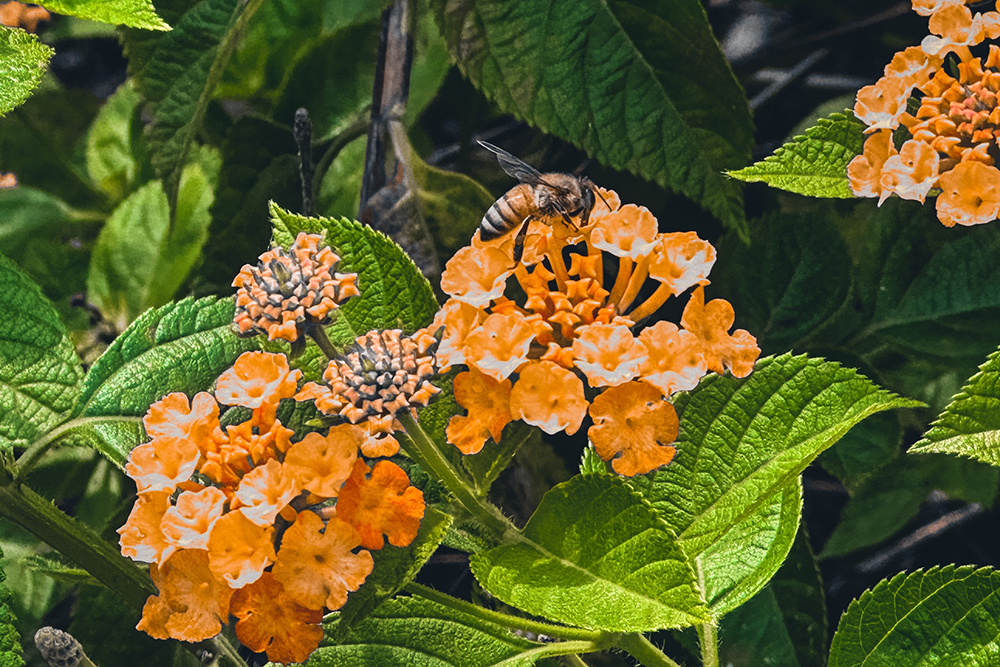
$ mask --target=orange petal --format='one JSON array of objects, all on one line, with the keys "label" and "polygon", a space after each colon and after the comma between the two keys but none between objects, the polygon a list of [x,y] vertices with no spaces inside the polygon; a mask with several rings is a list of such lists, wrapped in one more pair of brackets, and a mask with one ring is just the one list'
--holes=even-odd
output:
[{"label": "orange petal", "polygon": [[896,151],[892,141],[892,130],[885,129],[870,135],[865,141],[862,155],[856,157],[849,163],[847,171],[851,190],[858,197],[879,197],[882,193],[882,185],[881,176],[883,166],[890,156],[895,155]]},{"label": "orange petal", "polygon": [[370,478],[365,476],[370,471],[363,461],[358,460],[355,464],[351,477],[344,485],[337,503],[337,517],[351,524],[359,533],[362,545],[370,549],[380,549],[384,546],[383,533],[394,547],[408,546],[416,536],[425,508],[422,491],[411,486],[407,474],[397,465],[389,461],[379,461],[372,470]]},{"label": "orange petal", "polygon": [[151,565],[150,575],[159,592],[159,596],[150,596],[143,610],[143,618],[136,627],[154,637],[163,639],[170,638],[191,642],[196,642],[213,637],[220,632],[223,620],[228,622],[229,606],[232,590],[214,577],[209,569],[207,552],[200,550],[179,550],[161,566]]},{"label": "orange petal", "polygon": [[650,253],[655,245],[658,228],[657,220],[648,209],[628,203],[612,213],[596,218],[590,230],[590,242],[594,247],[619,257],[628,257],[635,260]]},{"label": "orange petal", "polygon": [[167,541],[179,547],[187,549],[207,549],[210,531],[223,512],[226,496],[219,488],[207,487],[195,492],[181,492],[177,498],[175,505],[168,508],[161,522],[161,529]]},{"label": "orange petal", "polygon": [[186,395],[175,391],[152,404],[142,420],[147,434],[152,438],[164,436],[191,440],[201,447],[204,440],[224,440],[218,421],[219,409],[216,399],[207,392],[198,392],[190,403]]},{"label": "orange petal", "polygon": [[241,505],[240,510],[249,520],[260,526],[272,525],[277,514],[301,492],[298,478],[282,464],[272,458],[264,465],[256,467],[243,477],[235,494]]},{"label": "orange petal", "polygon": [[654,279],[669,286],[674,295],[679,295],[695,284],[707,283],[707,278],[716,260],[716,250],[710,243],[699,238],[695,232],[677,232],[659,235],[659,241],[653,253],[649,266],[649,276]]},{"label": "orange petal", "polygon": [[586,414],[588,404],[584,395],[583,383],[576,374],[551,362],[544,361],[527,364],[520,372],[519,378],[511,390],[510,405],[512,416],[551,434],[563,431],[571,435],[579,429]]},{"label": "orange petal", "polygon": [[506,279],[514,270],[511,261],[505,253],[493,247],[482,247],[466,246],[458,251],[448,262],[441,278],[441,289],[455,299],[477,307],[487,306],[491,300],[503,295]]},{"label": "orange petal", "polygon": [[507,314],[492,314],[485,319],[482,325],[471,332],[465,339],[464,353],[468,364],[493,377],[498,380],[504,380],[526,360],[532,341],[537,333],[528,318],[518,312],[511,312]]},{"label": "orange petal", "polygon": [[235,626],[236,635],[242,644],[254,652],[266,652],[269,661],[285,664],[304,662],[318,646],[323,634],[321,624],[323,610],[303,607],[288,596],[283,587],[268,571],[259,580],[234,592],[231,604],[231,611],[238,619]]},{"label": "orange petal", "polygon": [[589,410],[594,423],[587,433],[597,453],[605,461],[611,460],[614,471],[625,476],[644,474],[670,462],[677,451],[673,445],[678,433],[678,419],[674,408],[655,387],[639,382],[632,382],[607,389],[595,399]]},{"label": "orange petal", "polygon": [[463,454],[474,454],[480,451],[488,438],[492,437],[495,442],[499,442],[504,427],[511,421],[510,404],[511,382],[507,380],[498,381],[473,368],[456,376],[453,383],[454,397],[457,403],[468,411],[467,416],[457,415],[451,418],[446,430],[448,441],[456,445]]},{"label": "orange petal", "polygon": [[628,326],[596,323],[578,328],[572,345],[575,366],[581,370],[587,378],[591,387],[614,386],[633,379],[637,374],[641,365],[646,361],[647,353],[646,348],[635,339]]},{"label": "orange petal", "polygon": [[753,365],[760,353],[756,340],[750,333],[744,330],[737,330],[731,336],[728,332],[736,319],[732,306],[724,299],[717,299],[705,304],[703,288],[699,286],[694,292],[682,315],[681,326],[698,337],[708,369],[721,374],[728,368],[737,377],[745,377],[752,371]]},{"label": "orange petal", "polygon": [[310,433],[301,441],[292,445],[285,456],[284,467],[298,479],[301,486],[312,493],[325,498],[336,497],[344,483],[350,475],[361,445],[367,438],[366,432],[360,427],[348,424],[332,426],[326,437],[316,433]]},{"label": "orange petal", "polygon": [[237,405],[254,409],[265,408],[268,413],[275,408],[281,399],[293,397],[296,393],[297,383],[301,376],[301,371],[290,369],[286,355],[261,352],[245,352],[237,359],[232,368],[224,372],[217,380],[215,390],[216,399],[221,403],[227,405]]},{"label": "orange petal", "polygon": [[173,491],[177,485],[190,479],[196,469],[200,454],[198,447],[190,440],[173,436],[159,436],[147,443],[138,446],[130,453],[125,469],[126,474],[134,480],[140,493],[155,490]]},{"label": "orange petal", "polygon": [[273,543],[274,529],[270,526],[260,526],[252,522],[240,511],[230,511],[215,522],[208,543],[208,556],[211,570],[215,577],[226,582],[233,588],[239,588],[258,579],[265,569],[276,558]]},{"label": "orange petal", "polygon": [[170,501],[171,491],[151,491],[139,495],[126,522],[118,531],[122,555],[141,562],[162,563],[175,551],[176,546],[167,541],[160,526],[165,513],[171,505]]},{"label": "orange petal", "polygon": [[939,183],[942,193],[938,196],[936,204],[938,216],[942,223],[950,227],[956,224],[967,226],[986,223],[996,219],[1000,210],[1000,170],[977,162],[962,162],[940,176]]},{"label": "orange petal", "polygon": [[660,321],[640,333],[639,340],[647,348],[648,356],[640,371],[641,379],[658,388],[665,397],[677,391],[687,391],[694,388],[707,371],[707,367],[698,337],[688,331],[680,330],[672,322]]}]

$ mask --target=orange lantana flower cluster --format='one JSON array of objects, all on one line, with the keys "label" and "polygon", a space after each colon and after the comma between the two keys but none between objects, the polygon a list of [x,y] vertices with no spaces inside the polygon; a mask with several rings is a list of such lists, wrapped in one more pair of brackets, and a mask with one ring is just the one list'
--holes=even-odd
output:
[{"label": "orange lantana flower cluster", "polygon": [[[879,81],[858,91],[855,114],[868,125],[863,154],[852,161],[847,169],[851,187],[857,196],[878,197],[880,205],[891,194],[923,203],[928,196],[939,190],[936,203],[938,217],[945,226],[982,224],[995,219],[1000,213],[1000,169],[996,168],[1000,153],[1000,109],[997,98],[1000,89],[1000,49],[991,45],[985,62],[973,56],[969,47],[1000,36],[1000,12],[973,13],[963,0],[912,0],[915,12],[929,17],[930,33],[920,44],[896,54]],[[949,53],[957,62],[958,80],[946,73],[944,63]],[[892,132],[902,124],[910,136],[897,148]],[[916,90],[918,98],[914,115],[906,109]]]},{"label": "orange lantana flower cluster", "polygon": [[[192,398],[173,392],[151,406],[143,421],[151,440],[132,451],[125,470],[137,485],[138,499],[119,535],[123,555],[151,564],[149,572],[160,593],[148,599],[138,628],[155,637],[196,642],[216,635],[234,615],[236,637],[253,651],[265,651],[272,662],[303,662],[318,645],[323,633],[320,623],[324,611],[343,607],[349,591],[357,590],[374,568],[370,549],[382,549],[386,537],[393,546],[407,546],[415,537],[425,509],[421,491],[410,486],[406,473],[392,462],[382,460],[370,467],[358,454],[367,432],[348,423],[331,427],[326,435],[312,432],[299,439],[276,418],[279,401],[295,396],[301,371],[291,370],[284,355],[249,351],[216,380],[214,395],[203,391]],[[250,417],[236,424],[226,413],[220,424],[220,406],[230,406]]]},{"label": "orange lantana flower cluster", "polygon": [[51,17],[50,13],[42,7],[15,1],[0,3],[0,24],[10,27],[21,28],[30,33],[36,32],[38,23],[42,21],[49,21]]},{"label": "orange lantana flower cluster", "polygon": [[[467,455],[479,452],[490,437],[497,442],[506,423],[520,419],[549,433],[579,431],[588,413],[593,422],[587,434],[597,453],[622,475],[644,474],[672,460],[679,421],[669,398],[674,392],[692,389],[708,371],[747,376],[760,352],[754,337],[744,330],[728,333],[734,322],[733,308],[724,300],[705,301],[703,287],[716,257],[715,249],[692,232],[659,234],[656,218],[645,208],[630,204],[622,206],[615,193],[603,190],[586,226],[580,229],[558,218],[530,222],[521,263],[513,261],[514,232],[488,244],[474,237],[472,245],[459,251],[447,264],[441,287],[451,296],[433,323],[445,329],[437,355],[442,370],[461,363],[469,369],[455,376],[454,396],[468,414],[452,417],[447,429],[448,439]],[[678,297],[694,286],[679,325],[665,321],[639,328],[670,296]]]},{"label": "orange lantana flower cluster", "polygon": [[323,235],[300,232],[287,253],[281,248],[273,248],[260,256],[257,266],[244,265],[232,284],[237,288],[235,325],[241,335],[267,334],[269,340],[282,339],[295,343],[312,327],[329,324],[331,313],[350,297],[359,295],[355,273],[340,274],[334,271],[340,259],[328,246],[322,246]]}]

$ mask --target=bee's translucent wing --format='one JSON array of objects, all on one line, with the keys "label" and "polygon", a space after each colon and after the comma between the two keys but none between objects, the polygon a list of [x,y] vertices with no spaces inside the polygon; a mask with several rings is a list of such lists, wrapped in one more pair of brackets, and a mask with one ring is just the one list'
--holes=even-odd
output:
[{"label": "bee's translucent wing", "polygon": [[546,184],[541,177],[541,173],[536,169],[522,160],[502,149],[485,141],[478,141],[479,144],[496,155],[500,165],[509,176],[516,178],[519,182],[526,183],[533,185]]}]

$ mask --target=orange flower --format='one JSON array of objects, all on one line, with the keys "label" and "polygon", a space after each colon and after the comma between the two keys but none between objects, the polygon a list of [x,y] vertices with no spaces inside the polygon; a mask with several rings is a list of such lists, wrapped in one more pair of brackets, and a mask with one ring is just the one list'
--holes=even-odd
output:
[{"label": "orange flower", "polygon": [[688,391],[694,388],[707,371],[707,367],[698,338],[689,331],[681,330],[671,322],[662,321],[640,332],[639,340],[649,352],[640,371],[641,379],[659,389],[665,397],[679,391]]},{"label": "orange flower", "polygon": [[646,361],[647,351],[633,336],[628,326],[596,323],[578,329],[572,345],[575,365],[584,373],[591,387],[614,386],[633,379],[637,374],[641,365]]},{"label": "orange flower", "polygon": [[481,326],[469,333],[465,340],[464,354],[469,364],[498,380],[506,379],[513,372],[526,360],[532,342],[537,334],[533,325],[524,315],[518,312],[513,312],[508,314],[493,314],[488,316]]},{"label": "orange flower", "polygon": [[238,619],[235,626],[236,635],[242,644],[254,652],[266,652],[269,661],[285,664],[304,662],[318,646],[323,636],[321,609],[304,607],[290,598],[281,584],[268,571],[259,580],[234,592],[231,602],[231,613]]},{"label": "orange flower", "polygon": [[[18,180],[15,173],[10,172],[0,172],[0,189],[12,189],[18,187]],[[0,4],[0,12],[2,12],[4,6]],[[0,19],[0,23],[3,23],[2,19]],[[17,3],[7,3],[10,4],[19,4]]]},{"label": "orange flower", "polygon": [[125,556],[137,561],[151,563],[163,563],[175,552],[176,546],[167,541],[160,526],[165,513],[171,505],[170,501],[171,491],[150,491],[140,495],[135,503],[125,524],[118,530],[121,553]]},{"label": "orange flower", "polygon": [[301,441],[291,446],[286,455],[284,466],[289,473],[299,480],[302,487],[319,496],[326,498],[336,498],[341,488],[350,475],[359,450],[366,439],[366,433],[357,426],[346,424],[332,426],[325,438],[317,433],[310,433]]},{"label": "orange flower", "polygon": [[588,404],[586,400],[582,381],[572,372],[548,361],[532,362],[520,372],[520,377],[511,390],[510,403],[511,415],[531,425],[537,426],[547,433],[552,434],[563,431],[571,435],[579,429],[586,414]]},{"label": "orange flower", "polygon": [[21,28],[30,33],[36,32],[38,22],[43,21],[50,21],[50,12],[39,6],[30,6],[20,2],[13,1],[0,4],[0,24],[10,27]]},{"label": "orange flower", "polygon": [[274,540],[274,528],[270,526],[261,526],[249,520],[244,513],[237,511],[230,511],[217,520],[210,534],[208,544],[208,562],[213,576],[219,580],[227,582],[230,588],[240,588],[259,579],[267,566],[275,560]]},{"label": "orange flower", "polygon": [[720,374],[729,368],[735,377],[745,377],[752,371],[753,365],[760,353],[756,340],[749,332],[742,329],[735,331],[731,336],[728,332],[736,319],[732,306],[725,300],[717,299],[705,304],[703,287],[697,287],[684,310],[681,321],[682,327],[698,337],[708,369]]},{"label": "orange flower", "polygon": [[206,392],[198,392],[190,403],[186,394],[174,392],[153,403],[143,418],[143,422],[147,435],[152,438],[164,436],[191,440],[200,447],[204,447],[203,442],[223,442],[225,438],[219,425],[219,407],[214,397]]},{"label": "orange flower", "polygon": [[590,233],[590,241],[594,247],[620,257],[627,257],[634,260],[649,254],[655,246],[658,228],[657,220],[648,209],[631,204],[626,204],[613,213],[597,218]]},{"label": "orange flower", "polygon": [[[284,427],[278,419],[265,420],[262,424],[256,422],[255,418],[244,422],[227,426],[226,431],[230,441],[215,451],[221,451],[227,449],[239,452],[237,456],[246,458],[243,464],[251,463],[257,466],[276,457],[280,453],[286,452],[290,446],[290,439],[294,432]],[[205,458],[213,458],[207,452]],[[240,469],[240,466],[231,466],[235,469]]]},{"label": "orange flower", "polygon": [[229,604],[233,590],[213,577],[208,567],[208,554],[201,550],[180,550],[164,563],[158,566],[154,563],[150,568],[150,575],[159,592],[159,596],[150,596],[144,606],[142,619],[136,627],[155,638],[164,639],[172,638],[190,642],[196,642],[213,637],[220,632],[223,622],[228,622]]},{"label": "orange flower", "polygon": [[349,298],[360,294],[356,284],[357,274],[334,273],[340,258],[327,247],[320,248],[322,236],[300,232],[287,253],[281,248],[274,248],[261,255],[257,266],[244,265],[232,285],[237,287],[235,325],[241,335],[268,334],[269,340],[283,339],[293,343],[311,328],[329,323],[331,313]]},{"label": "orange flower", "polygon": [[463,352],[465,340],[469,333],[480,325],[485,318],[485,314],[480,309],[453,298],[448,300],[436,314],[432,325],[428,328],[432,331],[439,331],[443,326],[443,337],[437,349],[437,361],[439,372],[444,373],[448,371],[452,365],[465,363],[465,357]]},{"label": "orange flower", "polygon": [[196,492],[183,492],[177,497],[176,505],[167,508],[160,525],[163,534],[167,541],[179,547],[187,549],[207,549],[210,531],[223,512],[226,497],[224,493],[215,487],[208,487]]},{"label": "orange flower", "polygon": [[125,466],[125,472],[135,481],[139,493],[157,490],[173,491],[177,485],[190,479],[197,467],[200,455],[199,451],[195,444],[187,439],[171,436],[160,436],[133,449]]},{"label": "orange flower", "polygon": [[670,462],[677,451],[672,445],[678,434],[678,419],[674,408],[655,387],[639,382],[632,382],[610,388],[598,396],[590,407],[590,414],[595,424],[588,430],[588,436],[599,456],[606,461],[611,460],[614,471],[625,476],[644,474]]},{"label": "orange flower", "polygon": [[943,61],[941,57],[927,54],[920,46],[911,46],[896,54],[884,71],[885,77],[892,77],[901,80],[908,89],[925,85],[932,74],[939,69]]},{"label": "orange flower", "polygon": [[915,200],[923,203],[927,194],[937,183],[940,159],[937,151],[929,144],[919,141],[910,140],[904,143],[898,154],[890,156],[883,165],[881,178],[882,192],[880,203],[892,192],[904,199]]},{"label": "orange flower", "polygon": [[1000,16],[997,12],[977,13],[974,17],[970,9],[962,3],[944,5],[932,15],[929,21],[929,31],[934,34],[926,36],[921,43],[922,49],[930,55],[938,55],[943,56],[959,47],[966,47],[976,45],[988,38],[993,39],[1000,37]]},{"label": "orange flower", "polygon": [[707,278],[716,260],[716,250],[710,243],[699,238],[695,232],[679,232],[661,235],[650,263],[649,270],[650,277],[666,285],[673,295],[679,295],[695,284],[707,284]]},{"label": "orange flower", "polygon": [[901,79],[893,77],[883,77],[874,85],[864,87],[858,91],[854,110],[856,116],[868,125],[867,133],[879,129],[894,129],[899,126],[899,114],[905,110],[911,88]]},{"label": "orange flower", "polygon": [[361,539],[354,527],[337,517],[330,518],[325,527],[321,518],[311,511],[299,512],[296,522],[285,532],[275,565],[272,570],[275,579],[283,585],[289,597],[307,608],[316,609],[324,607],[335,610],[343,606],[346,601],[348,591],[356,591],[373,570],[373,558],[367,550],[356,554],[351,551],[361,545]]},{"label": "orange flower", "polygon": [[233,506],[241,511],[247,519],[260,526],[271,525],[280,511],[301,493],[299,481],[294,473],[288,470],[276,460],[272,459],[254,468],[243,477],[235,494]]},{"label": "orange flower", "polygon": [[965,4],[965,0],[912,0],[912,7],[915,12],[922,16],[930,16],[946,6],[957,4]]},{"label": "orange flower", "polygon": [[847,171],[852,192],[858,197],[880,197],[880,202],[884,200],[882,182],[881,178],[883,166],[890,157],[897,154],[892,141],[892,132],[888,129],[882,129],[869,136],[863,145],[863,154],[854,158],[849,164]]},{"label": "orange flower", "polygon": [[514,270],[511,261],[505,253],[498,249],[491,247],[477,248],[470,245],[459,250],[447,263],[441,278],[441,288],[455,299],[479,308],[502,295],[507,277]]},{"label": "orange flower", "polygon": [[[268,422],[273,419],[277,406],[281,399],[290,398],[296,394],[298,380],[302,377],[301,371],[290,369],[285,355],[262,352],[245,352],[237,359],[232,368],[224,372],[216,382],[215,395],[218,402],[227,405],[236,405],[255,409],[255,423]],[[260,417],[256,414],[259,409]]]},{"label": "orange flower", "polygon": [[937,199],[937,212],[942,223],[949,227],[957,224],[966,226],[986,223],[996,219],[1000,210],[1000,170],[977,162],[971,161],[961,163],[940,177],[939,182],[942,192]]},{"label": "orange flower", "polygon": [[350,477],[341,491],[337,504],[337,516],[352,525],[360,534],[362,546],[371,549],[380,549],[384,546],[383,533],[393,546],[401,547],[409,545],[416,536],[425,510],[423,495],[419,489],[411,486],[407,474],[397,465],[389,461],[379,461],[371,471],[370,478],[365,476],[370,472],[364,461],[358,460]]},{"label": "orange flower", "polygon": [[483,448],[487,439],[492,438],[495,442],[499,442],[504,427],[511,421],[510,404],[511,382],[507,380],[498,381],[473,368],[456,376],[453,382],[454,397],[457,403],[468,411],[467,416],[458,415],[451,417],[446,430],[448,442],[453,444],[464,454],[476,454]]}]

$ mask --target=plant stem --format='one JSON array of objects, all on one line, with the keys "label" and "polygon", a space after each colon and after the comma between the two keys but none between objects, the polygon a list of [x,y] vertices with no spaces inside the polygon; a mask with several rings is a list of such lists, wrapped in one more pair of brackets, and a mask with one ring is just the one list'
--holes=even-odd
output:
[{"label": "plant stem", "polygon": [[697,627],[702,651],[702,659],[703,667],[719,667],[719,661],[717,635],[717,628],[711,623],[705,623]]},{"label": "plant stem", "polygon": [[678,663],[667,656],[641,633],[624,634],[616,641],[615,645],[628,653],[646,667],[681,667]]},{"label": "plant stem", "polygon": [[330,340],[325,330],[322,326],[313,326],[308,330],[308,334],[314,341],[328,359],[333,359],[341,356]]},{"label": "plant stem", "polygon": [[55,505],[25,486],[15,483],[7,470],[0,470],[0,514],[20,525],[84,569],[134,607],[141,608],[149,595],[158,593],[148,574],[124,557],[110,544],[102,539],[87,526],[59,510]]},{"label": "plant stem", "polygon": [[[570,655],[599,651],[602,647],[592,642],[580,641],[566,641],[564,642],[557,642],[544,645],[523,652],[511,659],[511,664],[526,664],[521,661],[528,656],[536,659],[547,656]],[[509,661],[505,660],[495,664],[499,667],[501,667]]]},{"label": "plant stem", "polygon": [[572,667],[590,667],[577,654],[571,654],[566,657]]},{"label": "plant stem", "polygon": [[414,582],[410,582],[404,588],[415,595],[504,627],[521,629],[536,634],[567,640],[589,641],[598,644],[608,644],[617,638],[617,634],[539,622],[486,609]]},{"label": "plant stem", "polygon": [[113,421],[118,422],[127,421],[141,423],[142,417],[129,417],[115,416],[113,417],[82,417],[68,421],[42,435],[39,439],[31,443],[17,460],[13,480],[16,485],[20,483],[55,442],[71,430],[88,424]]},{"label": "plant stem", "polygon": [[497,508],[476,494],[471,486],[443,455],[430,437],[406,410],[398,412],[396,416],[405,429],[405,434],[398,434],[401,445],[405,452],[427,471],[434,475],[463,506],[500,539],[510,531],[519,532]]}]

